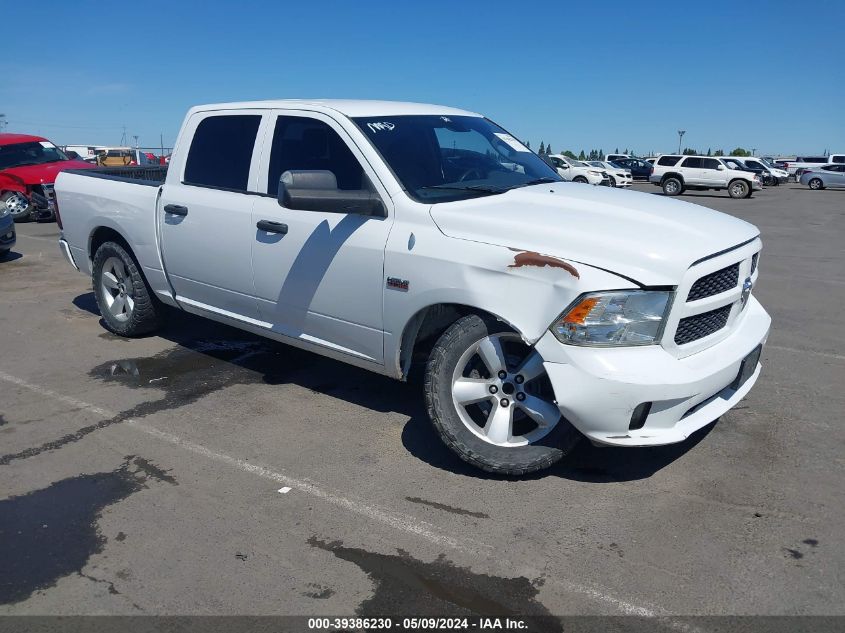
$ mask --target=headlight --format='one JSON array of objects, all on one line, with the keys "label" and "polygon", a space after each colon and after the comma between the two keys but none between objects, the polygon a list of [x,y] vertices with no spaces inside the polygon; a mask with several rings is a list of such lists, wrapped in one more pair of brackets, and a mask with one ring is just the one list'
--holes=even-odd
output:
[{"label": "headlight", "polygon": [[657,343],[662,332],[671,301],[672,293],[665,291],[620,291],[591,293],[580,296],[551,326],[551,331],[562,343],[586,346],[620,346],[647,345]]},{"label": "headlight", "polygon": [[590,170],[589,173],[594,175],[601,176],[602,174],[602,172]]}]

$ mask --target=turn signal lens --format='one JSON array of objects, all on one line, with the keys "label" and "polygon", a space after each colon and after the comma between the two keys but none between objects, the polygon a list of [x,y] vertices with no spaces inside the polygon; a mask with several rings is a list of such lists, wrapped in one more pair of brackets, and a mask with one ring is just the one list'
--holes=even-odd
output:
[{"label": "turn signal lens", "polygon": [[591,311],[599,301],[598,297],[589,297],[582,300],[565,315],[562,319],[563,322],[570,323],[583,324]]}]

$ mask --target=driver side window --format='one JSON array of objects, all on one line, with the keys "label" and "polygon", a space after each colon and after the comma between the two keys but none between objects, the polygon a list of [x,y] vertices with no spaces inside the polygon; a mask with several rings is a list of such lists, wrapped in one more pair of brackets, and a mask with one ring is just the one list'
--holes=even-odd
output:
[{"label": "driver side window", "polygon": [[365,177],[362,167],[345,142],[331,127],[322,121],[305,117],[289,116],[279,116],[276,122],[270,156],[267,189],[267,193],[274,196],[278,194],[280,176],[287,171],[312,170],[332,171],[337,182],[337,189],[355,191],[370,188],[369,180]]}]

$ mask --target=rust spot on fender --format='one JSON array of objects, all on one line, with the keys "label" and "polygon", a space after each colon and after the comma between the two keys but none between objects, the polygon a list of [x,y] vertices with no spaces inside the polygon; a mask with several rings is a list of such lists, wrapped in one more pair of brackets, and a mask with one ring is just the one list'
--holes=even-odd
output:
[{"label": "rust spot on fender", "polygon": [[518,252],[514,257],[514,263],[509,265],[510,268],[516,268],[528,266],[560,268],[565,270],[579,280],[580,276],[576,268],[570,264],[558,258],[541,254],[531,251],[516,251],[516,249],[509,249]]}]

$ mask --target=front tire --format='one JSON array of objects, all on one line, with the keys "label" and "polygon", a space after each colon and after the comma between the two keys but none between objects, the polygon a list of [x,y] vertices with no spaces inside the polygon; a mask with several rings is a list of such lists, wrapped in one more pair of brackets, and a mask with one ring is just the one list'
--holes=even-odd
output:
[{"label": "front tire", "polygon": [[824,188],[823,182],[818,178],[812,178],[808,183],[809,188],[813,190],[820,190]]},{"label": "front tire", "polygon": [[433,348],[426,369],[424,389],[427,411],[442,441],[463,460],[485,471],[505,475],[520,475],[547,468],[569,453],[581,438],[580,433],[560,414],[549,379],[538,352],[525,344],[518,335],[498,321],[472,314],[462,317],[446,330]]},{"label": "front tire", "polygon": [[8,209],[10,215],[15,222],[25,222],[30,220],[35,209],[34,205],[21,193],[17,192],[7,192],[0,196],[0,203],[4,204]]},{"label": "front tire", "polygon": [[93,263],[93,288],[99,309],[107,329],[122,337],[136,337],[155,331],[160,325],[160,306],[154,298],[133,257],[122,245],[115,242],[105,242],[97,249]]},{"label": "front tire", "polygon": [[749,185],[745,181],[739,180],[735,180],[729,184],[728,190],[730,197],[736,199],[749,197],[751,192]]},{"label": "front tire", "polygon": [[662,188],[665,195],[669,196],[673,196],[678,195],[683,192],[683,185],[679,178],[671,177],[665,179],[662,184]]},{"label": "front tire", "polygon": [[574,182],[582,184],[587,184],[588,182],[586,178],[582,176],[575,176],[577,177],[573,178],[573,182]]}]

